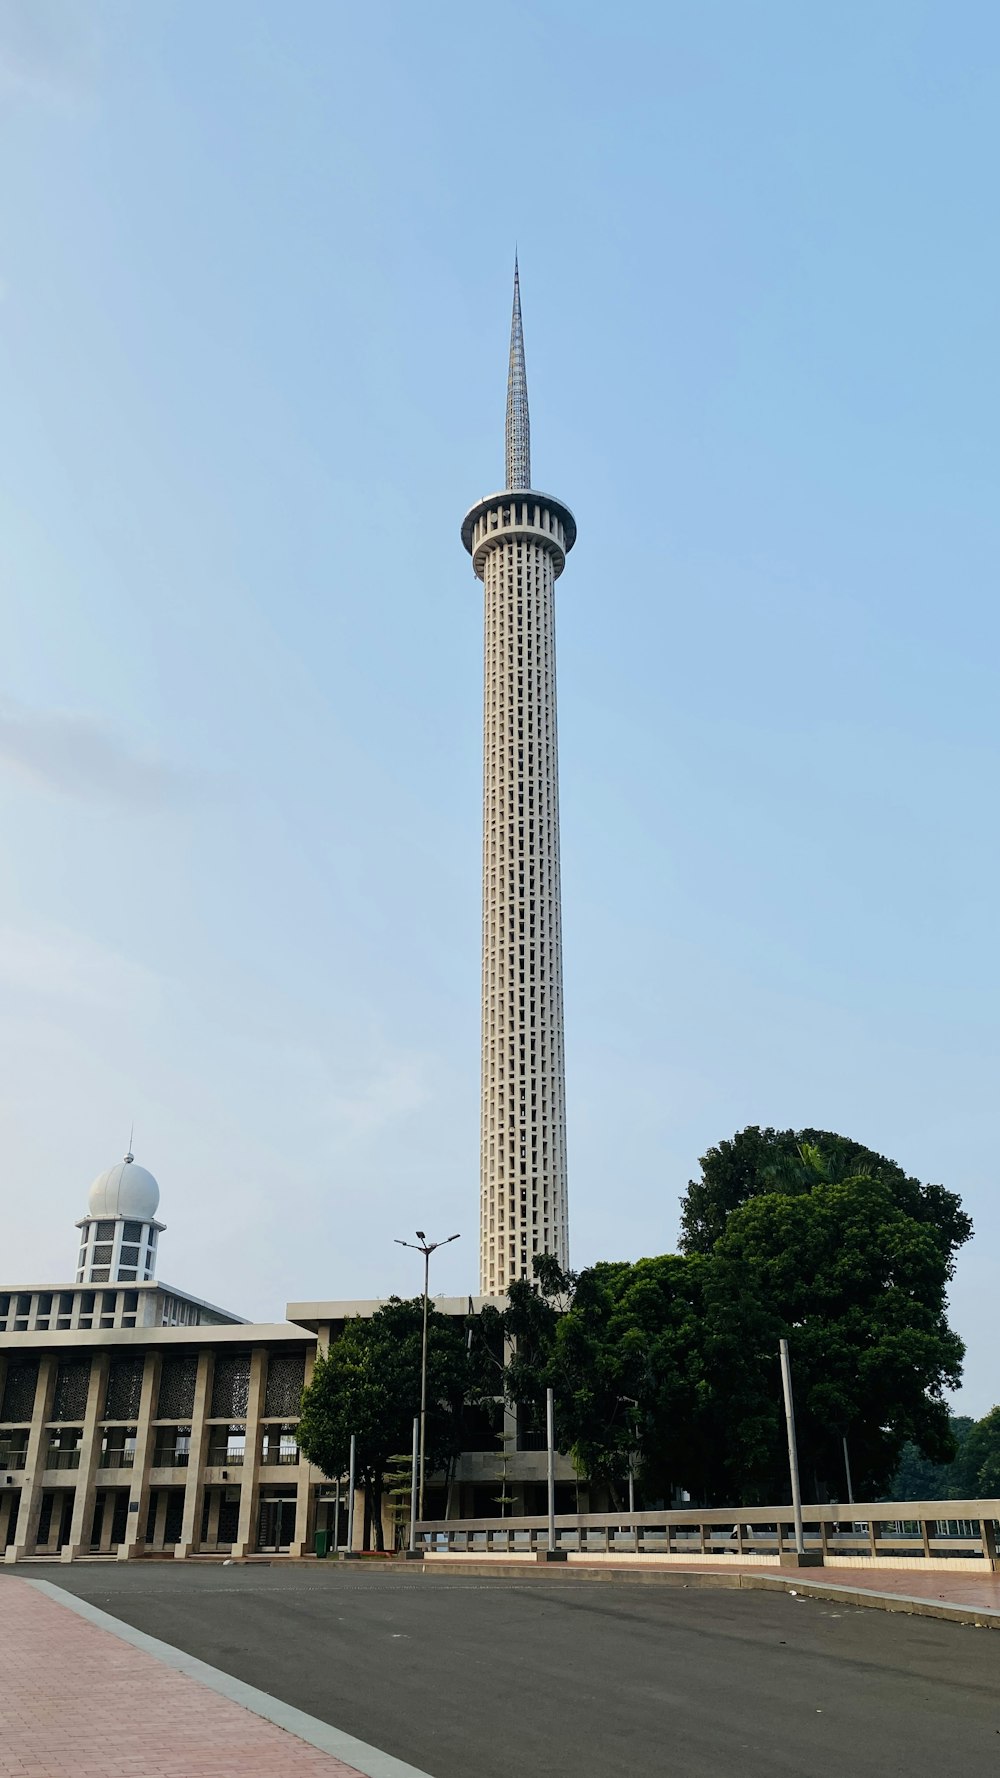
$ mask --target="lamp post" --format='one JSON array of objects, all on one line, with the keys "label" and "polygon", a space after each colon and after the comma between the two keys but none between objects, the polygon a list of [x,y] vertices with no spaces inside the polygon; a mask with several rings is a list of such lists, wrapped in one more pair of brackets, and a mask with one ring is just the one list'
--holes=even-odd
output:
[{"label": "lamp post", "polygon": [[854,1498],[850,1463],[847,1439],[845,1433],[842,1438],[843,1453],[846,1477],[847,1490],[848,1500],[849,1504],[854,1505]]},{"label": "lamp post", "polygon": [[409,1547],[410,1555],[416,1555],[417,1488],[418,1482],[418,1444],[419,1438],[417,1417],[414,1416],[413,1430],[410,1505]]},{"label": "lamp post", "polygon": [[633,1436],[630,1440],[628,1452],[628,1504],[629,1514],[633,1521],[632,1527],[634,1547],[638,1554],[639,1548],[639,1528],[634,1524],[635,1504],[635,1460],[638,1450],[639,1428],[638,1412],[639,1404],[636,1398],[621,1395],[618,1399],[635,1409],[635,1417],[632,1427]]},{"label": "lamp post", "polygon": [[420,1252],[424,1255],[423,1320],[422,1335],[420,1420],[419,1429],[419,1517],[422,1522],[424,1515],[426,1406],[429,1288],[429,1262],[431,1254],[440,1247],[460,1238],[459,1233],[438,1242],[429,1242],[423,1231],[416,1231],[417,1242],[413,1243],[396,1238],[396,1243]]},{"label": "lamp post", "polygon": [[345,1554],[347,1559],[353,1559],[355,1554],[353,1546],[354,1542],[355,1498],[356,1470],[356,1435],[352,1433],[350,1441],[348,1497],[347,1548]]},{"label": "lamp post", "polygon": [[[803,1520],[797,1454],[794,1412],[788,1342],[785,1337],[779,1340],[779,1354],[783,1388],[795,1535],[796,1554],[801,1557],[804,1552]],[[781,1538],[779,1525],[779,1547]]]}]

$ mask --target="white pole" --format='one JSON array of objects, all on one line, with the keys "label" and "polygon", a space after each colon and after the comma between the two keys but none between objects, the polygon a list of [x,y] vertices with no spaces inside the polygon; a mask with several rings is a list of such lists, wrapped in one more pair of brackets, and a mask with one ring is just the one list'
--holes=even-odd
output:
[{"label": "white pole", "polygon": [[846,1477],[848,1498],[848,1502],[853,1505],[854,1501],[850,1463],[846,1435],[844,1435],[842,1440]]},{"label": "white pole", "polygon": [[339,1531],[340,1511],[340,1497],[341,1489],[340,1478],[337,1477],[335,1484],[333,1554],[337,1554],[340,1547]]},{"label": "white pole", "polygon": [[353,1553],[354,1537],[355,1494],[356,1450],[356,1437],[352,1434],[350,1444],[350,1458],[349,1463],[347,1549],[348,1554]]},{"label": "white pole", "polygon": [[412,1553],[416,1552],[417,1493],[418,1483],[419,1449],[419,1415],[413,1421],[413,1432],[411,1485],[409,1548]]},{"label": "white pole", "polygon": [[551,1554],[557,1549],[555,1520],[555,1473],[554,1402],[553,1389],[549,1387],[546,1393],[548,1512],[548,1548]]},{"label": "white pole", "polygon": [[802,1555],[804,1551],[804,1538],[796,1443],[794,1413],[788,1342],[783,1337],[780,1341],[779,1347],[785,1410],[788,1450],[795,1529],[795,1544],[797,1554]]},{"label": "white pole", "polygon": [[422,1521],[424,1516],[425,1474],[427,1374],[428,1318],[429,1273],[429,1260],[431,1248],[425,1251],[425,1270],[423,1300],[423,1313],[421,1359],[421,1388],[419,1430],[419,1516]]}]

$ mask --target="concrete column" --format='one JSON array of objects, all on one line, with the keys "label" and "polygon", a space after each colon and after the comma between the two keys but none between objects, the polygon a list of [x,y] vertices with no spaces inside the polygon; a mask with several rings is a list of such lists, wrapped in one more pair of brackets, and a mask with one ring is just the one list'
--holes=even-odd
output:
[{"label": "concrete column", "polygon": [[254,1348],[251,1352],[245,1439],[245,1445],[237,1539],[232,1548],[232,1555],[246,1556],[253,1549],[256,1537],[260,1483],[261,1451],[261,1416],[263,1411],[267,1369],[268,1353],[265,1348]]},{"label": "concrete column", "polygon": [[175,1559],[184,1559],[190,1556],[200,1533],[200,1521],[204,1489],[204,1475],[208,1432],[206,1423],[211,1391],[213,1356],[209,1348],[199,1352],[192,1420],[191,1447],[185,1492],[181,1537],[174,1550]]},{"label": "concrete column", "polygon": [[61,1560],[68,1561],[85,1554],[89,1548],[88,1535],[96,1498],[101,1438],[100,1420],[103,1414],[110,1359],[110,1352],[100,1351],[94,1355],[91,1366],[72,1521],[69,1540],[61,1552]]},{"label": "concrete column", "polygon": [[47,1438],[47,1423],[50,1417],[58,1362],[57,1353],[44,1353],[41,1358],[21,1492],[17,1526],[14,1537],[5,1554],[5,1561],[9,1563],[19,1560],[32,1551],[36,1537],[41,1507],[43,1468]]},{"label": "concrete column", "polygon": [[213,1550],[217,1548],[218,1542],[218,1531],[222,1491],[217,1487],[212,1487],[209,1496],[205,1543],[206,1549]]},{"label": "concrete column", "polygon": [[141,1553],[145,1546],[145,1537],[149,1506],[149,1482],[154,1440],[152,1421],[158,1391],[161,1360],[160,1353],[151,1351],[146,1354],[136,1431],[137,1435],[125,1538],[118,1546],[117,1560],[127,1560]]},{"label": "concrete column", "polygon": [[[316,1484],[319,1478],[312,1466],[306,1463],[300,1454],[297,1475],[296,1515],[293,1541],[290,1548],[290,1556],[303,1557],[313,1546],[315,1527]],[[314,1347],[306,1351],[303,1385],[308,1388],[313,1376],[317,1352]],[[329,1327],[326,1331],[326,1348],[329,1344]]]},{"label": "concrete column", "polygon": [[316,1505],[314,1484],[318,1479],[313,1468],[302,1460],[299,1465],[297,1479],[296,1508],[294,1537],[289,1552],[291,1556],[301,1557],[309,1553],[313,1547],[315,1528],[315,1509]]},{"label": "concrete column", "polygon": [[105,1495],[104,1511],[99,1542],[99,1554],[110,1554],[113,1535],[115,1509],[117,1490],[109,1489]]}]

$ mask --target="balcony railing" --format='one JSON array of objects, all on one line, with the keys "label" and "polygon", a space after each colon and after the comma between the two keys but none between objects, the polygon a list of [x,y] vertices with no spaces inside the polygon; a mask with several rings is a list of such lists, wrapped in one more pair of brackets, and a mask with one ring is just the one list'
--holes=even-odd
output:
[{"label": "balcony railing", "polygon": [[134,1466],[135,1454],[134,1449],[116,1448],[102,1450],[99,1461],[99,1467],[106,1468],[129,1468]]},{"label": "balcony railing", "polygon": [[0,1450],[0,1469],[9,1471],[23,1469],[26,1463],[26,1451],[22,1449],[14,1451],[6,1451]]},{"label": "balcony railing", "polygon": [[57,1469],[74,1469],[79,1467],[81,1455],[80,1449],[61,1449],[55,1448],[48,1451],[45,1461],[45,1467],[50,1470]]},{"label": "balcony railing", "polygon": [[176,1449],[172,1447],[157,1447],[154,1456],[154,1467],[182,1468],[188,1466],[190,1458],[190,1449]]}]

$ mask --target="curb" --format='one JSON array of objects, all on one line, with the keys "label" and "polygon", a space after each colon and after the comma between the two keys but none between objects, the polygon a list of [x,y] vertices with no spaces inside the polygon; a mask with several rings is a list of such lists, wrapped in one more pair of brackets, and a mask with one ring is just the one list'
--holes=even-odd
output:
[{"label": "curb", "polygon": [[[686,1589],[772,1591],[800,1595],[894,1613],[935,1618],[956,1623],[1000,1630],[1000,1609],[897,1593],[877,1591],[804,1577],[800,1570],[781,1575],[773,1572],[737,1573],[675,1569],[660,1569],[641,1573],[632,1568],[615,1568],[578,1563],[545,1570],[545,1578],[562,1582],[577,1575],[592,1580],[613,1580]],[[425,1564],[422,1573],[529,1579],[539,1580],[541,1571],[518,1564],[471,1562],[467,1564],[456,1561],[446,1564]]]},{"label": "curb", "polygon": [[361,1778],[431,1778],[426,1772],[353,1736],[209,1664],[183,1650],[139,1630],[79,1596],[45,1580],[17,1576],[12,1577],[99,1628],[111,1634],[320,1751],[333,1756]]}]

